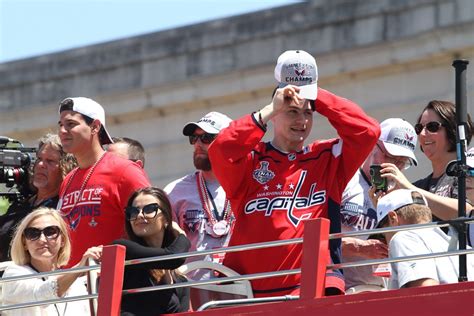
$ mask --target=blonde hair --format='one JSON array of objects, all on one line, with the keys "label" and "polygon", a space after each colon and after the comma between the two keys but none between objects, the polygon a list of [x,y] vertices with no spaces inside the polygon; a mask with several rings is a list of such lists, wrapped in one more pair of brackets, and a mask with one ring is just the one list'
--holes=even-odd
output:
[{"label": "blonde hair", "polygon": [[401,217],[408,223],[412,224],[416,224],[427,223],[432,221],[432,213],[430,208],[425,204],[423,196],[418,192],[411,192],[412,198],[416,203],[410,204],[400,208],[395,211]]},{"label": "blonde hair", "polygon": [[30,223],[36,219],[43,216],[52,216],[58,223],[63,240],[63,244],[59,250],[56,265],[59,267],[66,265],[69,260],[71,252],[71,245],[67,226],[65,222],[58,212],[54,209],[45,207],[41,207],[28,214],[17,226],[11,243],[11,247],[10,251],[13,262],[18,265],[25,265],[31,263],[31,257],[25,246],[26,241],[24,235],[25,229],[29,227]]}]

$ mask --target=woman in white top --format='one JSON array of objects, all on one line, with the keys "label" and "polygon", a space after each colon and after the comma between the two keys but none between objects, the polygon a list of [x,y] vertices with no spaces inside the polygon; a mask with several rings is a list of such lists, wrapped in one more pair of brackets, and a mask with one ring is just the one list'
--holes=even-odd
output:
[{"label": "woman in white top", "polygon": [[[53,209],[42,207],[32,212],[24,218],[16,230],[11,245],[11,255],[13,263],[5,271],[3,278],[45,272],[59,269],[67,263],[70,257],[71,247],[66,224],[57,211]],[[3,283],[2,289],[3,305],[7,305],[68,297],[88,294],[84,278],[80,277],[82,273],[70,273],[57,276],[28,279]],[[37,315],[56,315],[60,316],[85,315],[90,315],[89,302],[86,300],[60,303],[3,311],[4,315],[11,315],[15,316],[24,315],[32,316]],[[84,266],[89,258],[97,259],[101,257],[102,247],[92,247],[87,250],[82,259],[75,267]]]}]

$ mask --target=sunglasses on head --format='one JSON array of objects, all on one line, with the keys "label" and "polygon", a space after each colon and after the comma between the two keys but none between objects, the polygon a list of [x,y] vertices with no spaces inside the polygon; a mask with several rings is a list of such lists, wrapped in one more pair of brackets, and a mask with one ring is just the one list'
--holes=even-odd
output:
[{"label": "sunglasses on head", "polygon": [[31,241],[34,241],[39,239],[42,233],[44,235],[46,239],[50,240],[54,240],[59,236],[60,232],[60,228],[57,226],[48,226],[42,229],[41,229],[33,227],[29,227],[24,230],[24,234],[25,238]]},{"label": "sunglasses on head", "polygon": [[189,137],[189,141],[191,145],[194,145],[196,143],[199,138],[203,144],[210,144],[215,139],[217,135],[215,134],[203,133],[205,134],[197,135],[190,135]]},{"label": "sunglasses on head", "polygon": [[414,126],[416,134],[419,135],[425,127],[428,132],[433,133],[437,132],[444,124],[440,122],[436,121],[432,121],[430,122],[429,122],[424,125],[420,123],[418,123]]},{"label": "sunglasses on head", "polygon": [[133,206],[126,207],[125,211],[126,217],[128,221],[135,221],[140,213],[141,211],[142,213],[144,218],[148,219],[152,219],[155,218],[158,213],[160,209],[159,205],[157,203],[154,203],[146,205],[141,209],[137,207]]}]

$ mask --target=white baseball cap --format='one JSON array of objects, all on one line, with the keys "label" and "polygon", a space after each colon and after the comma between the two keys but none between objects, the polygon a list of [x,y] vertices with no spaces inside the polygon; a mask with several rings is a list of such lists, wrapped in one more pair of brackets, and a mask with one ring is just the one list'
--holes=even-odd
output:
[{"label": "white baseball cap", "polygon": [[385,148],[391,155],[396,156],[408,157],[413,165],[417,166],[417,160],[414,153],[417,143],[417,136],[413,126],[408,122],[400,118],[390,118],[385,120],[380,125],[381,129],[381,133],[379,140],[383,142]]},{"label": "white baseball cap", "polygon": [[303,98],[310,100],[316,100],[318,91],[317,86],[318,74],[318,70],[315,58],[308,53],[302,50],[289,50],[281,54],[278,59],[274,72],[275,79],[279,82],[279,87],[281,88],[287,85],[294,85],[299,87],[300,89],[299,95]]},{"label": "white baseball cap", "polygon": [[197,122],[189,122],[185,125],[183,129],[183,134],[186,136],[192,136],[197,127],[201,128],[203,130],[207,133],[212,134],[218,134],[222,129],[227,127],[231,123],[232,119],[225,115],[219,112],[210,112],[203,117]]},{"label": "white baseball cap", "polygon": [[[403,189],[397,189],[383,196],[378,200],[377,207],[377,223],[379,223],[387,216],[389,212],[397,210],[402,207],[413,204],[418,204],[428,206],[428,202],[426,201],[425,197],[415,190]],[[413,193],[418,193],[414,197]],[[420,194],[422,198],[420,200],[419,196]]]},{"label": "white baseball cap", "polygon": [[69,97],[60,102],[59,111],[60,113],[65,101],[70,100],[73,102],[72,111],[79,113],[88,117],[92,119],[96,119],[100,121],[101,125],[101,130],[99,134],[101,145],[109,144],[114,143],[112,139],[106,128],[105,121],[105,112],[103,108],[100,104],[93,100],[89,98],[83,97]]}]

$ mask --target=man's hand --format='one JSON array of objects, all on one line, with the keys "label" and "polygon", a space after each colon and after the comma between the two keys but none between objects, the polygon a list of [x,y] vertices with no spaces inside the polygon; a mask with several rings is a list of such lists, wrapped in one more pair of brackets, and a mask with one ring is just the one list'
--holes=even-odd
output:
[{"label": "man's hand", "polygon": [[342,239],[342,250],[344,256],[357,256],[362,257],[368,259],[378,259],[387,258],[388,254],[388,246],[382,242],[378,240],[374,239],[362,240],[357,238],[347,237]]},{"label": "man's hand", "polygon": [[289,106],[292,105],[300,108],[304,105],[299,103],[304,100],[298,94],[299,90],[300,89],[296,86],[289,85],[282,88],[277,89],[272,101],[274,109],[274,112],[280,112],[284,110]]},{"label": "man's hand", "polygon": [[266,124],[271,118],[282,112],[291,105],[301,108],[304,104],[301,101],[305,100],[298,95],[299,90],[300,89],[296,86],[289,85],[282,88],[277,89],[273,98],[272,102],[257,112],[261,115],[262,123]]}]

